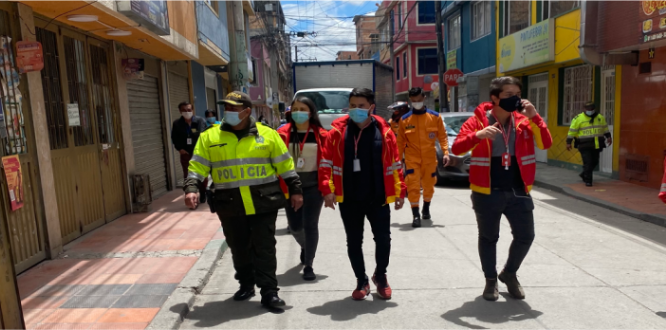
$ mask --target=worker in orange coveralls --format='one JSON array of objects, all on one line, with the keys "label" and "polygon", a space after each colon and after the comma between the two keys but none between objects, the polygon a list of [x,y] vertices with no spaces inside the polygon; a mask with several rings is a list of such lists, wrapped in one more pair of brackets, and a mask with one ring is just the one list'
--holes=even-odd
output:
[{"label": "worker in orange coveralls", "polygon": [[660,198],[662,202],[666,203],[666,158],[664,158],[664,177],[665,178],[661,179],[661,188],[659,191],[659,198]]},{"label": "worker in orange coveralls", "polygon": [[[435,142],[438,139],[443,153],[443,166],[449,165],[448,141],[447,134],[442,119],[438,113],[428,109],[424,105],[425,96],[422,88],[416,87],[409,90],[409,96],[412,106],[411,111],[404,115],[400,121],[398,140],[399,155],[404,155],[406,168],[405,175],[408,192],[408,198],[412,208],[413,218],[412,227],[421,227],[421,219],[432,220],[429,208],[434,192],[434,187],[437,181],[436,173],[438,164]],[[422,218],[419,209],[419,203],[422,187],[424,204],[422,211]]]}]

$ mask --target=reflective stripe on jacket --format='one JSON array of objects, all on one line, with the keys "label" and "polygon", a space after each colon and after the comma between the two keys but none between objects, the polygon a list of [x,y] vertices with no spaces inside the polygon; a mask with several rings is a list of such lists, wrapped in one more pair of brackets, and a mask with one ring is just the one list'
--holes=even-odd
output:
[{"label": "reflective stripe on jacket", "polygon": [[[284,206],[285,199],[281,192],[278,181],[278,176],[284,179],[299,179],[294,167],[294,163],[285,145],[276,131],[255,121],[251,117],[251,125],[249,134],[239,140],[233,132],[226,131],[224,125],[206,130],[200,137],[189,165],[188,180],[193,179],[201,181],[211,174],[216,194],[228,198],[228,202],[237,206],[242,203],[245,215],[257,214],[257,208],[266,211],[267,204],[273,204],[270,209],[278,209]],[[233,201],[233,195],[224,192],[236,189],[240,190],[241,201]]]},{"label": "reflective stripe on jacket", "polygon": [[610,132],[605,117],[599,113],[593,118],[584,113],[580,113],[574,118],[571,123],[567,138],[567,144],[571,144],[572,140],[577,138],[579,141],[577,147],[600,149],[605,147],[605,140],[603,136],[610,137]]},{"label": "reflective stripe on jacket", "polygon": [[[481,103],[476,109],[475,115],[469,118],[463,125],[452,147],[452,152],[458,156],[472,150],[470,169],[470,186],[473,191],[488,195],[491,191],[490,166],[492,154],[492,141],[488,139],[480,140],[475,134],[489,125],[487,111],[493,110],[493,104],[489,102]],[[525,116],[514,112],[513,114],[516,125],[515,153],[522,178],[525,184],[525,190],[529,193],[534,182],[536,170],[535,145],[540,149],[545,150],[552,146],[552,138],[546,124],[538,114],[530,120]]]},{"label": "reflective stripe on jacket", "polygon": [[[322,160],[320,162],[319,172],[320,190],[325,196],[332,193],[336,194],[336,200],[340,203],[344,201],[343,188],[343,177],[345,136],[348,125],[354,125],[349,116],[344,116],[333,121],[332,128],[329,132],[325,146]],[[396,139],[387,122],[379,116],[371,115],[375,119],[382,134],[382,157],[384,172],[384,181],[386,200],[387,204],[392,203],[398,198],[404,198],[406,193],[406,187],[403,176],[402,167],[397,147]]]},{"label": "reflective stripe on jacket", "polygon": [[[314,135],[317,142],[317,164],[320,164],[323,154],[323,150],[328,133],[324,128],[312,126],[311,125],[311,129],[316,130],[318,134]],[[290,141],[292,130],[292,123],[287,123],[280,127],[277,131],[285,144],[287,148]],[[280,179],[280,185],[282,189],[285,194],[286,198],[289,198],[289,193],[288,188],[284,180]]]},{"label": "reflective stripe on jacket", "polygon": [[433,162],[437,162],[437,156],[435,143],[438,139],[444,156],[448,154],[448,137],[440,114],[431,110],[426,109],[419,111],[413,109],[404,115],[400,121],[400,127],[399,134],[397,138],[398,142],[399,154],[404,156],[405,162],[416,161],[423,163]]}]

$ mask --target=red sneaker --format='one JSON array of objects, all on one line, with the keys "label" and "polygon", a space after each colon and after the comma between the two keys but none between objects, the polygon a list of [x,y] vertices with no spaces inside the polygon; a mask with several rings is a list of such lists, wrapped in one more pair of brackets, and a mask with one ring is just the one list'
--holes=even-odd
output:
[{"label": "red sneaker", "polygon": [[366,280],[361,281],[360,279],[358,282],[357,288],[353,291],[352,296],[353,300],[364,300],[370,293],[371,292],[369,284],[366,276]]},{"label": "red sneaker", "polygon": [[383,275],[379,275],[375,274],[372,278],[373,283],[374,283],[377,288],[377,293],[379,297],[386,300],[391,299],[392,295],[392,290],[388,282],[385,274]]}]

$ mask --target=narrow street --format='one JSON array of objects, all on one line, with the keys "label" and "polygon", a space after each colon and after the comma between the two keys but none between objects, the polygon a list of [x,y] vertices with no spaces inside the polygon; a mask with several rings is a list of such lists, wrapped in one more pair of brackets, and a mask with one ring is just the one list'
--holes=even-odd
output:
[{"label": "narrow street", "polygon": [[[259,296],[245,302],[234,302],[231,297],[237,288],[229,250],[224,254],[208,283],[197,299],[180,328],[260,328],[271,329],[304,328],[316,329],[333,328],[516,328],[666,328],[666,303],[663,298],[666,293],[666,229],[546,190],[534,190],[537,238],[518,276],[528,296],[522,302],[508,296],[505,286],[500,284],[500,301],[486,302],[481,297],[484,281],[477,253],[477,232],[468,189],[462,184],[438,188],[433,203],[434,222],[425,222],[423,228],[412,230],[409,209],[392,213],[392,253],[388,276],[393,292],[393,300],[381,301],[374,294],[365,301],[352,301],[350,297],[355,281],[346,253],[345,235],[338,211],[325,210],[320,220],[320,242],[314,269],[318,276],[317,281],[309,283],[301,279],[298,261],[300,248],[286,230],[286,219],[282,211],[278,219],[278,278],[281,289],[280,294],[288,303],[283,313],[272,313],[260,307]],[[504,262],[511,239],[509,224],[503,219],[498,250],[498,268]],[[365,255],[368,274],[372,276],[374,248],[369,225],[366,221]]]}]

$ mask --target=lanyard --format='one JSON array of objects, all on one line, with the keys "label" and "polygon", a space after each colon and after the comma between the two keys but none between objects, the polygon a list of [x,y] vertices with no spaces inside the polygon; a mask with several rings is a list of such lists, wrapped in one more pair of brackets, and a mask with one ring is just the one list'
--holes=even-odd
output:
[{"label": "lanyard", "polygon": [[500,129],[502,133],[505,144],[507,154],[508,152],[509,154],[509,145],[511,130],[512,128],[515,129],[514,118],[512,114],[511,117],[511,126],[508,131],[505,130],[504,125],[502,125],[498,119],[495,115],[496,114],[492,114],[495,119],[498,124],[499,122]]},{"label": "lanyard", "polygon": [[303,148],[304,148],[304,144],[306,143],[308,135],[311,129],[308,129],[308,130],[305,134],[303,141],[299,143],[299,149],[300,147],[299,154],[299,155],[302,154]]},{"label": "lanyard", "polygon": [[363,128],[361,128],[357,138],[356,136],[354,137],[355,141],[355,159],[357,159],[358,143],[359,142],[363,131],[365,127]]}]

